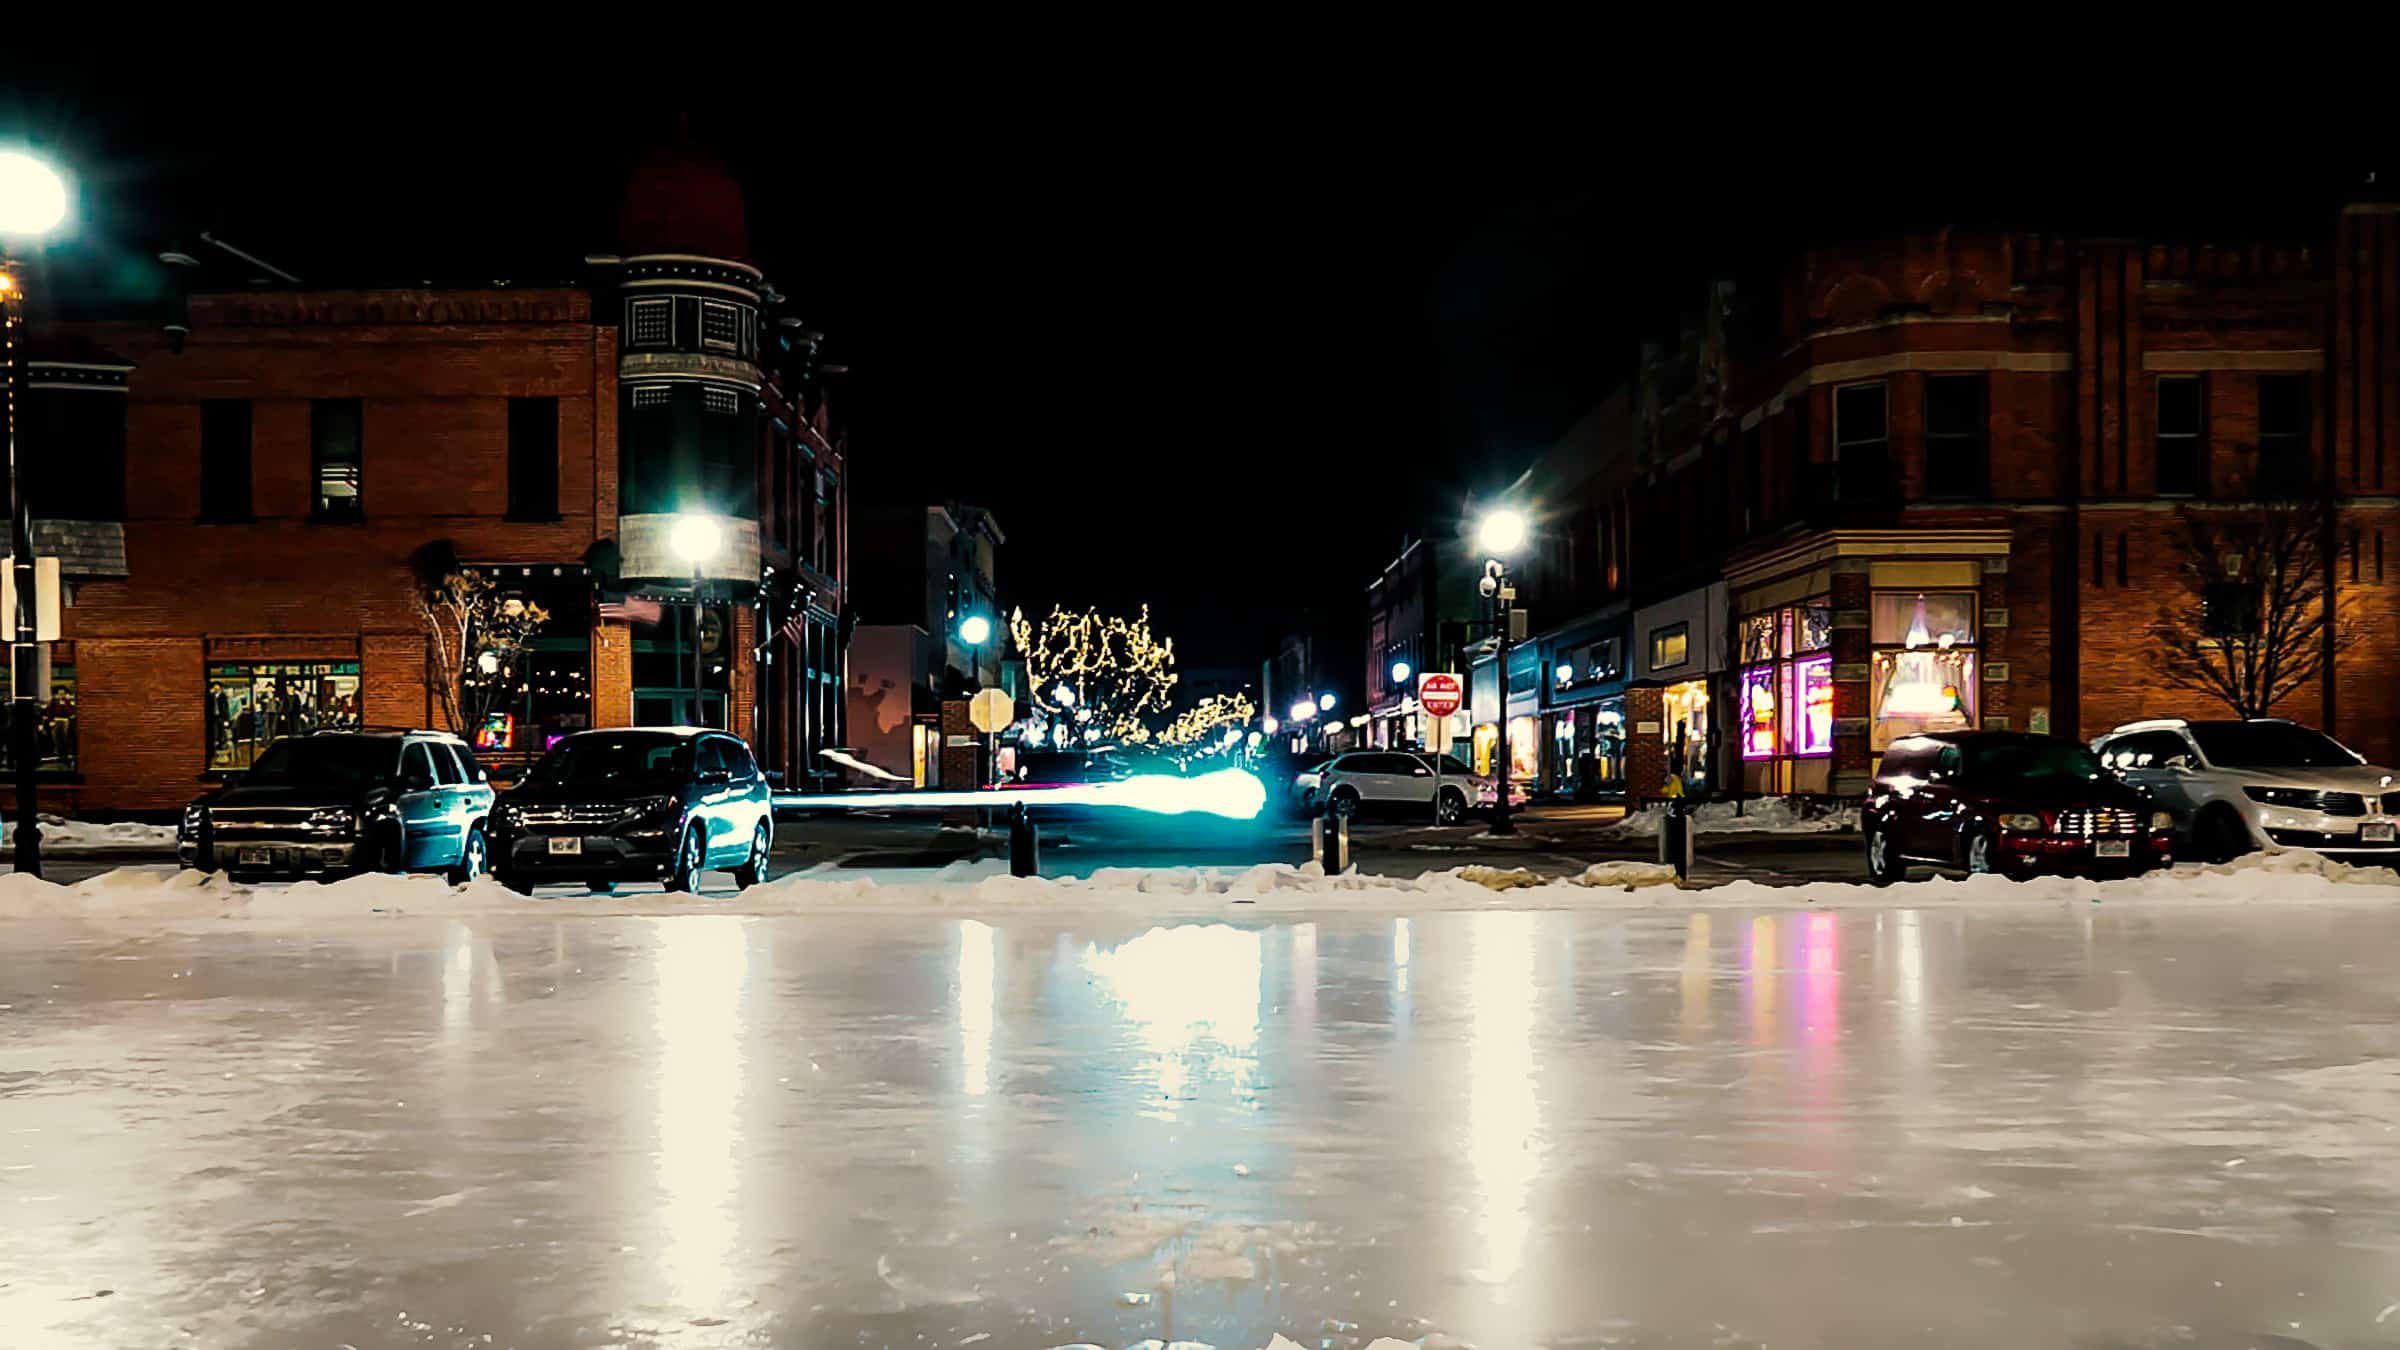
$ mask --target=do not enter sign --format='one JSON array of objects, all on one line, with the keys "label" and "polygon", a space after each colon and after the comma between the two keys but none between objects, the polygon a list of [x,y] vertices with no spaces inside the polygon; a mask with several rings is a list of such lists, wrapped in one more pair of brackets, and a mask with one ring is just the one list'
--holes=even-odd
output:
[{"label": "do not enter sign", "polygon": [[1453,673],[1429,672],[1421,676],[1418,698],[1424,712],[1435,717],[1447,717],[1459,711],[1463,697],[1463,687],[1459,676]]}]

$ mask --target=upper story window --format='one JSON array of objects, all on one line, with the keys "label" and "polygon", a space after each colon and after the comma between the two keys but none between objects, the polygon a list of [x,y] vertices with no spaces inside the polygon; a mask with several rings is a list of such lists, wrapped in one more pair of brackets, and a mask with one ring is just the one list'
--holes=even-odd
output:
[{"label": "upper story window", "polygon": [[634,347],[658,347],[671,345],[673,340],[673,303],[668,298],[645,298],[631,301],[629,307],[630,345]]},{"label": "upper story window", "polygon": [[363,476],[360,399],[320,399],[312,401],[311,432],[315,518],[325,521],[342,522],[363,519]]},{"label": "upper story window", "polygon": [[559,403],[556,397],[510,398],[507,432],[508,518],[520,520],[554,520],[559,516]]},{"label": "upper story window", "polygon": [[2305,490],[2309,483],[2311,415],[2308,376],[2304,374],[2272,374],[2258,376],[2258,485],[2263,491],[2276,492]]},{"label": "upper story window", "polygon": [[741,409],[741,395],[730,389],[711,386],[704,389],[703,408],[709,414],[731,416],[738,415]]},{"label": "upper story window", "polygon": [[2167,495],[2196,495],[2202,490],[2205,474],[2205,426],[2202,376],[2196,375],[2160,375],[2155,381],[2154,430],[2157,492]]},{"label": "upper story window", "polygon": [[1988,467],[1986,397],[1986,382],[1983,374],[1933,375],[1926,380],[1926,447],[1925,490],[1929,497],[1978,497],[1985,494]]},{"label": "upper story window", "polygon": [[1650,666],[1653,671],[1681,667],[1689,658],[1689,622],[1680,622],[1672,625],[1652,630],[1649,636],[1650,646]]},{"label": "upper story window", "polygon": [[672,398],[667,385],[644,385],[635,387],[632,392],[632,406],[638,409],[668,406]]},{"label": "upper story window", "polygon": [[1889,497],[1891,484],[1888,438],[1887,388],[1882,381],[1838,387],[1835,391],[1833,429],[1836,491],[1839,499],[1852,500]]},{"label": "upper story window", "polygon": [[247,399],[203,400],[200,421],[200,520],[213,522],[241,522],[252,518],[252,403]]},{"label": "upper story window", "polygon": [[701,308],[701,340],[704,348],[729,352],[740,351],[741,311],[733,304],[716,301],[703,301]]}]

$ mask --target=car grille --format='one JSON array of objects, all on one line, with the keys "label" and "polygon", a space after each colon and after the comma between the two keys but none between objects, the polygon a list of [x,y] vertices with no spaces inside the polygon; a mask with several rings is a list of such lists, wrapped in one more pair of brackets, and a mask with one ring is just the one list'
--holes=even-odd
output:
[{"label": "car grille", "polygon": [[333,836],[342,833],[337,829],[310,826],[310,820],[322,807],[297,808],[246,808],[233,811],[211,811],[208,817],[209,829],[216,840],[235,843],[247,839],[280,839],[316,835]]},{"label": "car grille", "polygon": [[2365,799],[2357,793],[2293,789],[2273,789],[2281,799],[2268,804],[2289,809],[2311,810],[2333,817],[2359,817],[2367,813]]},{"label": "car grille", "polygon": [[2141,833],[2140,815],[2133,810],[2120,808],[2066,809],[2058,814],[2055,832],[2059,835],[2085,838],[2134,836]]},{"label": "car grille", "polygon": [[526,806],[518,809],[516,817],[522,824],[535,827],[589,826],[612,824],[625,815],[626,808],[617,803],[580,804]]}]

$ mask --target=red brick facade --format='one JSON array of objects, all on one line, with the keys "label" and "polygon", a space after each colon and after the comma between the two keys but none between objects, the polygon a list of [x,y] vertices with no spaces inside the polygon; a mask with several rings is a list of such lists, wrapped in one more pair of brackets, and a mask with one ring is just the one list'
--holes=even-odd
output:
[{"label": "red brick facade", "polygon": [[[2178,512],[2243,512],[2268,497],[2307,502],[2332,539],[2331,578],[2355,613],[2357,644],[2336,668],[2274,710],[2323,727],[2381,763],[2400,753],[2400,219],[2380,205],[2349,208],[2316,237],[2197,243],[1949,231],[1807,250],[1767,295],[1716,288],[1706,315],[1647,353],[1633,412],[1632,452],[1601,483],[1601,517],[1630,523],[1630,595],[1636,605],[1724,576],[1731,592],[1730,624],[1785,604],[1829,605],[1835,717],[1832,790],[1857,792],[1875,757],[1876,647],[1870,629],[1875,596],[1936,590],[1975,596],[1976,721],[2087,737],[2141,715],[2230,715],[2206,696],[2161,685],[2148,632],[2186,565]],[[2162,439],[2160,381],[2197,377],[2198,437]],[[1712,671],[1724,737],[1718,782],[1738,776],[1739,670]],[[2305,400],[2301,426],[2261,428],[2270,380]],[[1628,748],[1633,796],[1654,794],[1639,741]],[[2173,457],[2199,465],[2179,478]]]}]

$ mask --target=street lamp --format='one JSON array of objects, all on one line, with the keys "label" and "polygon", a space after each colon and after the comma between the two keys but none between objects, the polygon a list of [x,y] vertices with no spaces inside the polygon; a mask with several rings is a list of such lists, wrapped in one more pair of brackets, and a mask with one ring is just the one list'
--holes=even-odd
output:
[{"label": "street lamp", "polygon": [[1317,701],[1319,710],[1329,712],[1334,709],[1338,701],[1336,695],[1330,691],[1321,695]]},{"label": "street lamp", "polygon": [[990,620],[982,614],[970,613],[959,621],[957,630],[960,640],[971,647],[979,647],[990,638],[991,630]]},{"label": "street lamp", "polygon": [[16,772],[15,870],[21,874],[41,876],[37,794],[36,686],[41,670],[38,618],[37,572],[30,539],[30,513],[21,483],[17,427],[24,347],[24,273],[10,257],[17,245],[35,245],[66,219],[69,196],[64,179],[44,161],[20,151],[0,151],[0,387],[5,389],[5,416],[11,504],[11,565],[15,590],[11,746]]},{"label": "street lamp", "polygon": [[699,513],[683,513],[676,518],[670,532],[669,545],[672,552],[691,568],[693,605],[692,643],[693,653],[693,725],[705,725],[704,701],[705,679],[701,641],[703,610],[702,602],[707,564],[717,556],[723,544],[723,528],[715,517]]},{"label": "street lamp", "polygon": [[1412,668],[1406,660],[1396,660],[1392,665],[1390,671],[1391,683],[1396,686],[1404,686],[1412,672]]},{"label": "street lamp", "polygon": [[1524,547],[1529,527],[1523,513],[1503,507],[1486,513],[1479,526],[1476,540],[1487,557],[1479,591],[1494,602],[1496,643],[1495,662],[1498,702],[1498,721],[1496,743],[1496,797],[1490,832],[1499,836],[1516,834],[1511,812],[1510,781],[1512,768],[1509,729],[1509,649],[1514,589],[1507,577],[1507,557]]}]

